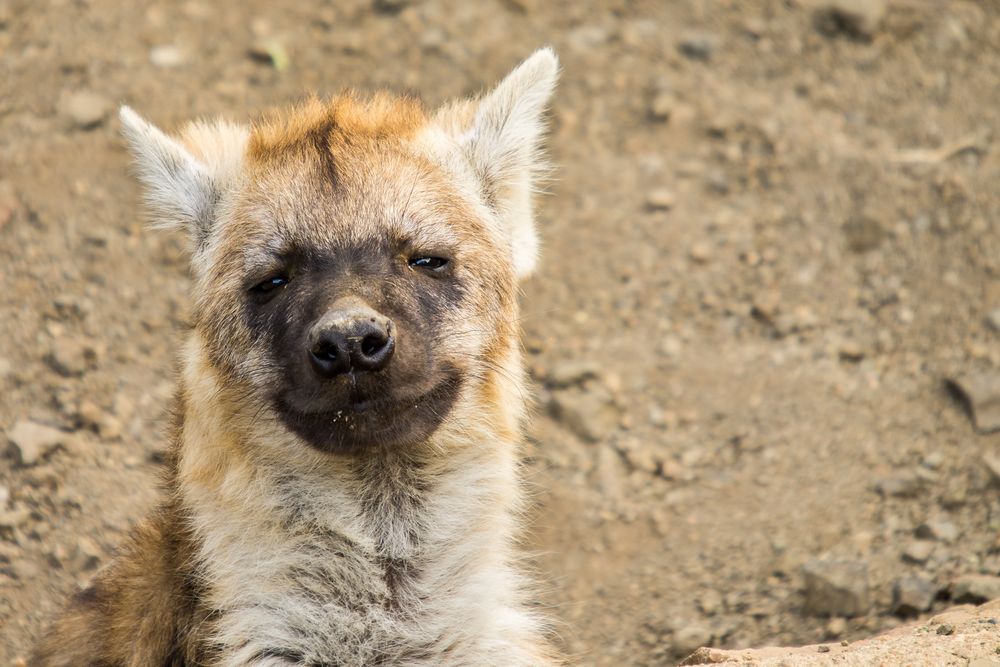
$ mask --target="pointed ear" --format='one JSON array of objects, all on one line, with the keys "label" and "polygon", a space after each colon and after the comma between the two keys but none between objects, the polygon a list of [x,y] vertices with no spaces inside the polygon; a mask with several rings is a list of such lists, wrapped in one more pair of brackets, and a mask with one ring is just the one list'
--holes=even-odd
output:
[{"label": "pointed ear", "polygon": [[545,128],[544,113],[554,90],[558,74],[558,60],[552,49],[544,48],[536,52],[516,68],[495,88],[475,103],[471,122],[458,139],[479,180],[484,197],[505,224],[510,234],[515,268],[519,276],[531,274],[537,262],[538,240],[532,209],[532,194],[545,169],[545,162],[541,153],[541,143]]},{"label": "pointed ear", "polygon": [[241,160],[246,141],[246,129],[222,123],[212,125],[197,123],[190,125],[184,133],[184,141],[170,137],[126,106],[122,106],[120,112],[122,131],[133,155],[155,225],[168,228],[183,228],[189,235],[196,249],[203,244],[210,230],[224,180],[234,175],[234,161]]}]

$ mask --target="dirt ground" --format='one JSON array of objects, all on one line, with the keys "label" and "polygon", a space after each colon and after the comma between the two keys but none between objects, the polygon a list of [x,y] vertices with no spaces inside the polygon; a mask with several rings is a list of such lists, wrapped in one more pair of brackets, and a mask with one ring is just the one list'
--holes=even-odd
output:
[{"label": "dirt ground", "polygon": [[[1000,465],[986,466],[1000,449],[1000,436],[980,433],[945,379],[1000,369],[1000,149],[1000,6],[991,1],[893,0],[861,22],[829,17],[826,0],[706,0],[585,2],[400,0],[332,2],[117,2],[109,0],[0,1],[0,432],[0,664],[24,655],[64,596],[107,560],[123,534],[153,501],[164,421],[188,287],[182,239],[145,230],[113,109],[125,101],[165,128],[204,114],[246,119],[314,91],[380,87],[416,91],[429,103],[478,91],[540,45],[553,44],[565,67],[552,114],[551,153],[558,171],[541,206],[544,268],[523,290],[525,341],[538,392],[527,467],[536,506],[527,538],[565,651],[583,665],[666,665],[702,644],[728,648],[857,639],[899,625],[907,612],[929,617],[963,596],[980,602],[1000,587]],[[848,592],[826,590],[807,571],[849,567]],[[892,595],[901,577],[916,586],[918,602],[900,610]]]}]

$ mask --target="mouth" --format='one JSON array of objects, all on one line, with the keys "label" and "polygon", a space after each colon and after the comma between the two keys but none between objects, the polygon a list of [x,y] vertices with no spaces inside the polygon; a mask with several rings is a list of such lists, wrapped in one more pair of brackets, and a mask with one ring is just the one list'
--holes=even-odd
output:
[{"label": "mouth", "polygon": [[401,447],[418,445],[433,434],[450,411],[458,395],[461,382],[457,373],[447,376],[427,391],[415,396],[394,397],[390,395],[354,398],[336,406],[310,410],[297,409],[281,398],[276,400],[277,411],[286,426],[313,447],[321,451],[338,454],[353,454],[377,447]]}]

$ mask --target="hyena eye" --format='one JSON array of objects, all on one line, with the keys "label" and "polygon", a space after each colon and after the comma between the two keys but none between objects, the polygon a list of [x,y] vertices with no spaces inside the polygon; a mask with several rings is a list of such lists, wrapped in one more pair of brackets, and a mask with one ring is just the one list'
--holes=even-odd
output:
[{"label": "hyena eye", "polygon": [[448,259],[439,257],[426,256],[428,257],[419,257],[411,258],[409,262],[411,267],[424,269],[436,272],[440,272],[447,268],[450,263]]},{"label": "hyena eye", "polygon": [[277,291],[288,283],[288,277],[281,275],[277,275],[267,278],[254,286],[250,289],[250,293],[260,298],[268,298],[274,295]]}]

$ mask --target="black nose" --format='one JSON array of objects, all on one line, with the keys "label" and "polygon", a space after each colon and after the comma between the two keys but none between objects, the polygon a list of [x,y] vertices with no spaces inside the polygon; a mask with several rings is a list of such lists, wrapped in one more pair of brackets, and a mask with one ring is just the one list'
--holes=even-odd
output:
[{"label": "black nose", "polygon": [[308,352],[311,364],[317,374],[326,379],[352,371],[375,371],[385,368],[391,360],[395,346],[391,321],[367,307],[352,306],[346,309],[333,310],[316,323],[311,331]]}]

